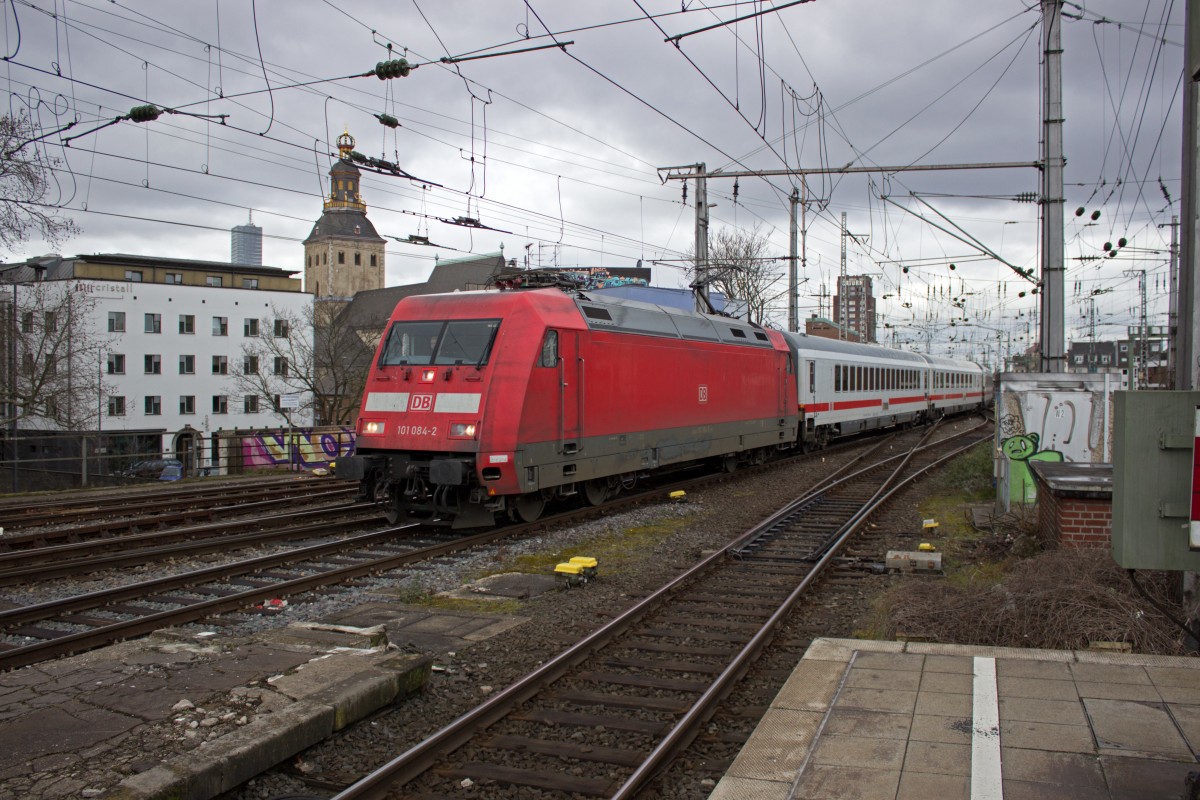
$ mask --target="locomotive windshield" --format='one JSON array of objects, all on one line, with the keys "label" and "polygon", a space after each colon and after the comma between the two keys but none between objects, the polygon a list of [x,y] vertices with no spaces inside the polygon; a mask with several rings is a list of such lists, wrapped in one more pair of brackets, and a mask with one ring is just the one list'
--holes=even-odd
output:
[{"label": "locomotive windshield", "polygon": [[500,320],[452,320],[448,321],[398,322],[392,326],[380,360],[380,366],[413,365],[443,365],[464,364],[481,365],[487,362]]}]

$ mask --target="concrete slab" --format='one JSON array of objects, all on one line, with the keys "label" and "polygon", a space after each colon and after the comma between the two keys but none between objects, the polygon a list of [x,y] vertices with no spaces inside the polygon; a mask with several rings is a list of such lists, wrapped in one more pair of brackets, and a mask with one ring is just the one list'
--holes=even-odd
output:
[{"label": "concrete slab", "polygon": [[904,762],[907,742],[901,739],[869,737],[835,734],[825,730],[813,749],[811,759],[812,765],[853,766],[870,765],[874,768],[892,770],[899,770]]},{"label": "concrete slab", "polygon": [[910,740],[914,741],[970,744],[973,721],[970,717],[955,717],[915,714],[912,718],[909,735]]},{"label": "concrete slab", "polygon": [[797,710],[823,711],[828,707],[840,685],[844,674],[844,666],[835,662],[811,661],[804,659],[797,666],[777,695],[773,705],[778,708]]},{"label": "concrete slab", "polygon": [[902,772],[896,800],[948,800],[970,800],[970,784],[968,779],[961,776],[906,771]]},{"label": "concrete slab", "polygon": [[1107,785],[1103,770],[1098,756],[1088,754],[1053,752],[1002,746],[1002,758],[1005,768],[1011,773],[1020,774],[1024,780],[1037,783],[1098,788],[1103,788]]},{"label": "concrete slab", "polygon": [[894,800],[898,789],[901,772],[897,770],[879,770],[862,767],[811,765],[796,783],[792,796],[798,800],[828,800],[832,798],[854,798],[858,800]]},{"label": "concrete slab", "polygon": [[1079,698],[1079,693],[1074,682],[1070,680],[1064,680],[1022,677],[1005,677],[996,679],[999,692],[1006,697],[1065,701],[1070,702],[1077,702]]},{"label": "concrete slab", "polygon": [[1165,761],[1106,755],[1099,758],[1107,779],[1111,800],[1145,800],[1149,798],[1178,798],[1186,797],[1185,783],[1189,772],[1197,770],[1194,760],[1184,761]]},{"label": "concrete slab", "polygon": [[830,711],[822,734],[827,735],[836,734],[859,737],[883,738],[901,740],[907,740],[910,736],[912,725],[912,718],[909,714],[880,712],[846,708],[835,708]]},{"label": "concrete slab", "polygon": [[1177,758],[1192,758],[1192,751],[1163,705],[1119,700],[1085,699],[1084,703],[1098,746],[1103,750],[1126,750],[1160,757]]},{"label": "concrete slab", "polygon": [[970,744],[946,742],[909,741],[902,767],[907,771],[969,777],[971,773],[972,754]]},{"label": "concrete slab", "polygon": [[857,660],[855,664],[849,671],[846,681],[846,686],[861,689],[879,689],[885,691],[892,691],[896,690],[914,692],[919,688],[921,680],[921,671],[889,669],[873,669],[861,665]]},{"label": "concrete slab", "polygon": [[754,749],[742,749],[726,774],[732,777],[747,777],[769,781],[784,782],[790,785],[793,778],[807,757],[824,715],[819,713],[778,709],[769,709],[760,721],[753,735],[759,744]]},{"label": "concrete slab", "polygon": [[20,717],[0,724],[0,751],[8,761],[23,761],[56,753],[72,752],[109,739],[138,725],[140,720],[132,716],[95,708],[75,701],[69,701],[58,705],[34,710]]}]

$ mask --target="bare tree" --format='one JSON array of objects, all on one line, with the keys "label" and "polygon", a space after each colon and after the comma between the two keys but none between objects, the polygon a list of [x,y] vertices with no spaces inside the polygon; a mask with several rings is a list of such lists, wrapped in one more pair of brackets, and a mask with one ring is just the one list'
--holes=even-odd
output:
[{"label": "bare tree", "polygon": [[37,141],[38,133],[34,124],[25,114],[0,116],[0,246],[8,250],[26,241],[35,234],[55,244],[80,231],[72,220],[62,218],[53,213],[53,205],[47,202],[51,189],[51,170],[59,161],[46,155]]},{"label": "bare tree", "polygon": [[[731,300],[740,300],[746,304],[749,321],[761,324],[767,320],[772,310],[772,306],[782,295],[776,287],[783,275],[776,265],[776,258],[768,256],[771,246],[767,237],[762,234],[759,225],[750,230],[721,229],[714,236],[710,236],[707,275],[709,289],[719,291]],[[688,278],[694,281],[697,273],[696,266],[688,268]],[[695,262],[694,252],[689,252],[688,257]]]},{"label": "bare tree", "polygon": [[[279,395],[298,394],[301,398],[301,407],[313,410],[315,425],[348,424],[357,412],[373,351],[342,319],[342,304],[317,302],[303,314],[272,307],[273,320],[260,334],[243,345],[243,368],[235,383],[243,393],[264,396],[270,403]],[[293,415],[287,408],[278,411],[291,424]]]},{"label": "bare tree", "polygon": [[0,426],[22,426],[41,429],[81,431],[94,429],[101,414],[100,406],[105,393],[102,360],[108,345],[107,335],[93,332],[89,319],[96,304],[89,294],[71,290],[72,283],[60,281],[40,281],[29,283],[0,285],[0,340],[3,344],[2,370],[7,388],[0,400]]}]

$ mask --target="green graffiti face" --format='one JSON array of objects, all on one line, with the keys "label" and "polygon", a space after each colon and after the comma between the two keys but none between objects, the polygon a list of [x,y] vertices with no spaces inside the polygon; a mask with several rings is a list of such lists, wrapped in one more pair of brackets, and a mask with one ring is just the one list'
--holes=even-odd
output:
[{"label": "green graffiti face", "polygon": [[1039,436],[1035,434],[1014,436],[1004,441],[1001,446],[1004,453],[1011,461],[1024,461],[1037,452]]}]

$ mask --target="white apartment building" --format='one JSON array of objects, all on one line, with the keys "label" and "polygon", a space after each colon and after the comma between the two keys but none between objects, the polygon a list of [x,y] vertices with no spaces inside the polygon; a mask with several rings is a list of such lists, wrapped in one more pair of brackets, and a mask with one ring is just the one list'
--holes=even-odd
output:
[{"label": "white apartment building", "polygon": [[[262,356],[274,363],[258,363],[244,354],[263,335],[290,337],[311,343],[312,295],[300,291],[300,282],[291,272],[269,267],[108,254],[70,258],[43,258],[2,268],[0,293],[15,298],[17,311],[14,329],[35,328],[44,321],[34,315],[53,313],[43,324],[60,326],[69,316],[73,339],[90,344],[76,349],[86,354],[87,362],[81,364],[79,351],[58,357],[62,366],[77,377],[76,384],[90,386],[95,400],[73,397],[73,403],[95,402],[88,429],[107,436],[129,434],[141,442],[160,442],[162,454],[182,459],[189,469],[207,467],[212,461],[219,431],[312,425],[311,397],[290,397],[299,407],[286,416],[277,410],[281,397],[256,393],[241,376],[252,371],[286,377],[295,366]],[[73,298],[73,314],[60,302],[51,313],[31,308],[36,299],[45,304],[47,291]],[[56,427],[46,417],[28,416],[20,421],[21,428],[44,431]],[[33,366],[27,353],[24,367]]]}]

